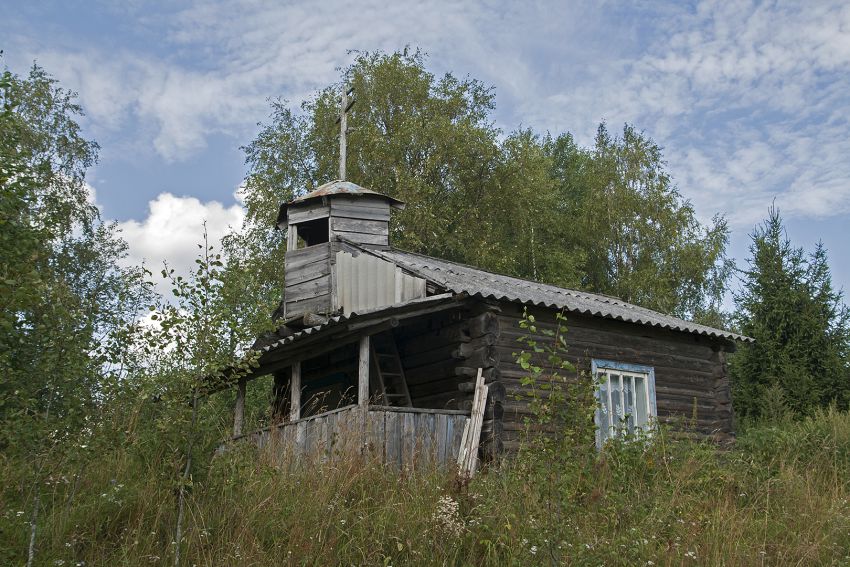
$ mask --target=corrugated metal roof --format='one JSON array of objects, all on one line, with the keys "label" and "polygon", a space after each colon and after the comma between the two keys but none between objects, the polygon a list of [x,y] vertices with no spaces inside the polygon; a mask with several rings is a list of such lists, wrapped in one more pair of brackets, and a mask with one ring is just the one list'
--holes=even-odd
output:
[{"label": "corrugated metal roof", "polygon": [[447,290],[488,299],[500,300],[566,310],[572,312],[672,330],[725,339],[752,342],[751,338],[687,321],[634,305],[612,297],[568,289],[493,273],[465,265],[396,249],[380,249],[357,247],[369,253],[394,263],[416,275],[431,281]]}]

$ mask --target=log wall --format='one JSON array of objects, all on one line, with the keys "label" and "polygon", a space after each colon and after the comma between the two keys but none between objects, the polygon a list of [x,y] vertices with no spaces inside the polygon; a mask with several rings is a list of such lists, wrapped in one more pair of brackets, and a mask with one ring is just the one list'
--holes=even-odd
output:
[{"label": "log wall", "polygon": [[[592,358],[654,367],[658,419],[697,434],[722,439],[732,435],[732,412],[729,381],[725,361],[725,350],[731,346],[722,340],[595,317],[568,314],[566,324],[567,359],[575,365],[578,372],[590,374]],[[516,362],[515,354],[524,349],[517,339],[529,332],[519,327],[523,306],[502,303],[502,311],[498,314],[499,328],[496,352],[499,361],[496,381],[502,384],[505,396],[501,432],[501,439],[506,450],[516,450],[521,439],[525,418],[532,417],[528,402],[521,399],[526,391],[519,381],[528,374]],[[538,329],[555,329],[553,310],[532,309]]]},{"label": "log wall", "polygon": [[414,407],[460,409],[466,411],[471,409],[474,380],[478,368],[484,368],[486,377],[492,378],[496,361],[494,348],[499,324],[492,314],[476,305],[471,309],[465,309],[427,317],[396,331],[396,339]]}]

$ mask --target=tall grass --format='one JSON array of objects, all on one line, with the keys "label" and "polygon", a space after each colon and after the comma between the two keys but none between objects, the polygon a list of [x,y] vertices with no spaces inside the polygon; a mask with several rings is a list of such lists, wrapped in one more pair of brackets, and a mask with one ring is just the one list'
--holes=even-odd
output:
[{"label": "tall grass", "polygon": [[[188,502],[183,565],[819,565],[850,564],[850,414],[829,410],[802,421],[750,427],[731,449],[721,450],[710,444],[671,438],[663,432],[649,439],[611,445],[599,454],[591,448],[554,463],[529,450],[462,483],[450,470],[397,471],[357,457],[287,469],[247,447],[219,457],[194,482]],[[76,479],[50,478],[39,528],[37,559],[40,565],[167,565],[174,559],[175,490],[149,460],[139,458],[130,448],[107,453],[83,468]],[[23,564],[28,537],[28,464],[4,459],[0,463],[3,486],[0,514],[0,563]]]}]

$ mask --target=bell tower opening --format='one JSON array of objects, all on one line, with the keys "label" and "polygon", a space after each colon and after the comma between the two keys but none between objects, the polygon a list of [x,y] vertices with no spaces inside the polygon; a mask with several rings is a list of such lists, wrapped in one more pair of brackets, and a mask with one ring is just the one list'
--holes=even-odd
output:
[{"label": "bell tower opening", "polygon": [[329,218],[325,217],[297,224],[293,224],[289,227],[296,239],[295,249],[299,249],[329,242],[330,238],[329,231]]}]

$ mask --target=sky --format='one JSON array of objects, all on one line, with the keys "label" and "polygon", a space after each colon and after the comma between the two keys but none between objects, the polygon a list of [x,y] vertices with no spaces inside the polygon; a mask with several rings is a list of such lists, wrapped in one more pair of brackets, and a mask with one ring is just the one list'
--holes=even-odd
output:
[{"label": "sky", "polygon": [[350,51],[395,50],[410,46],[426,51],[432,72],[475,77],[496,89],[495,123],[506,132],[522,127],[555,134],[570,131],[583,145],[590,145],[600,120],[615,132],[628,122],[662,145],[669,173],[703,221],[722,213],[731,225],[730,255],[745,268],[750,234],[774,203],[782,213],[791,242],[810,250],[819,239],[827,246],[835,285],[850,290],[850,257],[846,246],[850,215],[850,3],[843,1],[772,2],[724,1],[664,2],[379,1],[274,2],[235,0],[85,2],[0,0],[2,64],[22,75],[34,61],[78,94],[86,115],[81,121],[84,134],[101,144],[100,161],[86,177],[103,217],[117,221],[130,245],[130,261],[190,266],[205,222],[214,240],[239,224],[244,214],[235,193],[246,172],[241,146],[250,143],[270,113],[269,99],[281,97],[295,106],[317,90],[340,79],[340,71],[354,59]]}]

